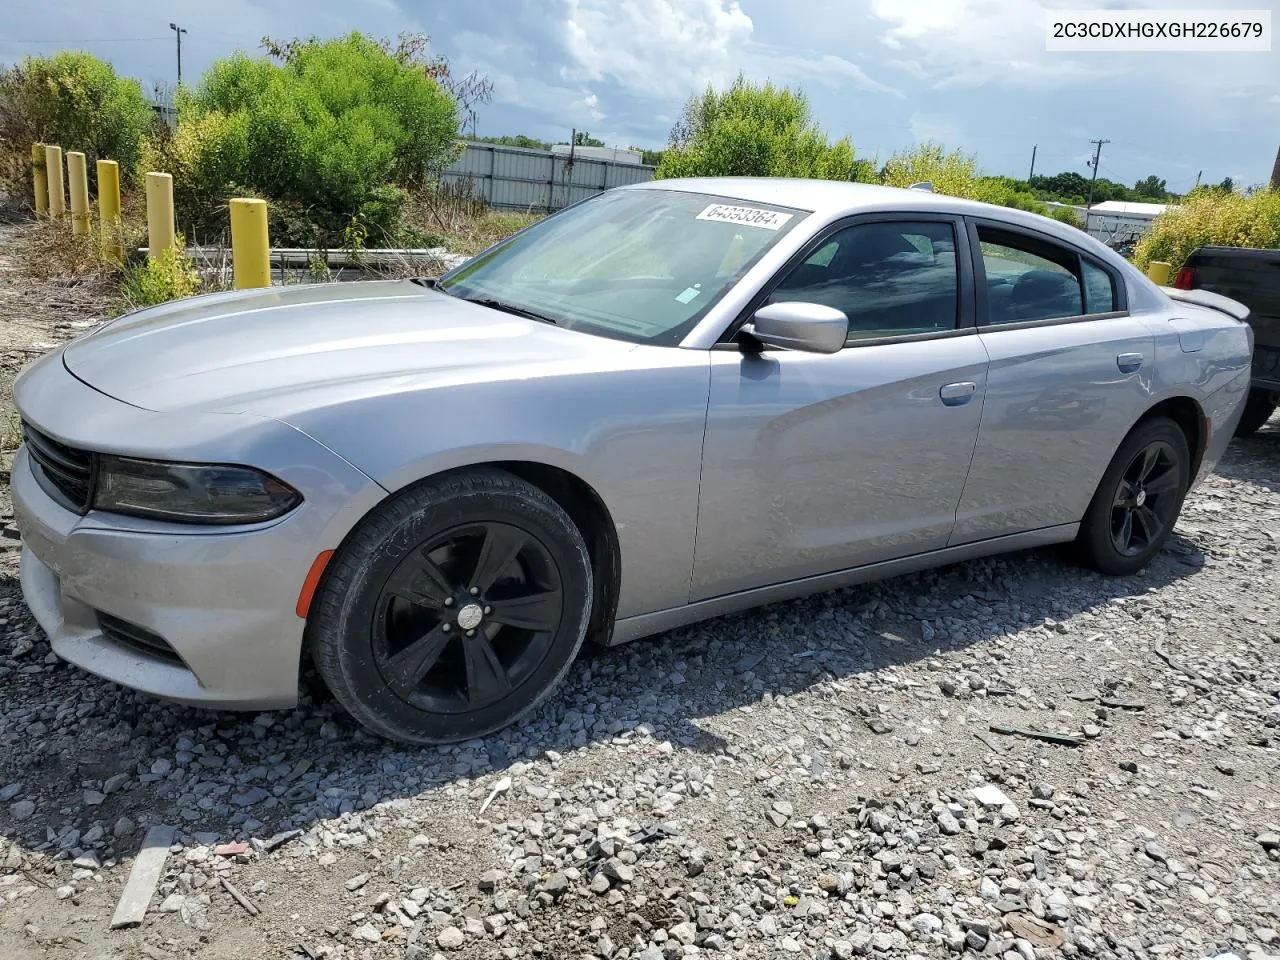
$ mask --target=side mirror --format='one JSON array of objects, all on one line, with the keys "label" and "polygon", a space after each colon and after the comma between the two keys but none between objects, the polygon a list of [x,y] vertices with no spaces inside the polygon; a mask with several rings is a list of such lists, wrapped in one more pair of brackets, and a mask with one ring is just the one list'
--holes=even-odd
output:
[{"label": "side mirror", "polygon": [[778,302],[763,306],[755,312],[748,330],[756,339],[765,344],[799,351],[830,354],[840,351],[845,345],[848,334],[848,318],[844,312],[824,305],[807,302]]}]

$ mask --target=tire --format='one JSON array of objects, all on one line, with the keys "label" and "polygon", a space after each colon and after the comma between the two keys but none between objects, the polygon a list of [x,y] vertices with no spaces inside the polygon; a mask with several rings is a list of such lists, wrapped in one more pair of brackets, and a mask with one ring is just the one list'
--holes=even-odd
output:
[{"label": "tire", "polygon": [[336,699],[361,725],[386,738],[413,744],[442,744],[484,736],[511,724],[538,705],[566,674],[584,641],[591,613],[592,571],[585,540],[563,509],[540,489],[501,470],[483,469],[429,480],[385,502],[364,519],[331,560],[316,593],[308,623],[308,639],[318,672]]},{"label": "tire", "polygon": [[1275,395],[1266,391],[1251,389],[1245,402],[1243,414],[1233,436],[1240,437],[1250,437],[1257,433],[1268,421],[1276,409],[1277,403]]},{"label": "tire", "polygon": [[1164,545],[1172,531],[1190,483],[1190,454],[1185,436],[1177,424],[1163,416],[1140,423],[1122,442],[1102,479],[1083,520],[1077,541],[1083,560],[1101,573],[1114,576],[1132,575],[1145,567]]}]

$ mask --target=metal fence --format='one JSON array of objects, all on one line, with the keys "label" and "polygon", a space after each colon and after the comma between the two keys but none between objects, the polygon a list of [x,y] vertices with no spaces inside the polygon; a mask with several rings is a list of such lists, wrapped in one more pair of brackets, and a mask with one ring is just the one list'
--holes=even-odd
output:
[{"label": "metal fence", "polygon": [[513,209],[550,212],[614,187],[652,180],[655,167],[615,161],[570,157],[545,151],[482,143],[466,143],[462,156],[443,173],[443,182],[452,188],[465,190],[495,209]]}]

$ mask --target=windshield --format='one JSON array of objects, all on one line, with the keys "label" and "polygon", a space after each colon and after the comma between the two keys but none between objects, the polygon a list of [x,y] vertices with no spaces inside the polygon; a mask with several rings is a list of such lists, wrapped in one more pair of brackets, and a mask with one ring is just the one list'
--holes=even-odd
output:
[{"label": "windshield", "polygon": [[704,194],[652,189],[610,191],[566,209],[454,269],[439,280],[438,288],[465,300],[490,301],[490,305],[526,313],[571,329],[643,343],[676,344],[755,261],[803,218],[807,211]]}]

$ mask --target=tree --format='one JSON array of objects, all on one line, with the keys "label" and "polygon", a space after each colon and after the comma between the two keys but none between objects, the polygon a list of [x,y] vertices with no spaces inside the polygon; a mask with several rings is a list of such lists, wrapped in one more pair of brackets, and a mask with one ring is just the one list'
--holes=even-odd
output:
[{"label": "tree", "polygon": [[49,57],[29,57],[0,73],[0,142],[28,152],[32,143],[44,141],[61,145],[65,151],[76,150],[85,152],[91,178],[96,176],[95,159],[115,159],[125,171],[133,171],[138,161],[142,139],[155,125],[154,113],[137,80],[119,77],[110,64],[84,52],[65,51]]},{"label": "tree", "polygon": [[629,149],[634,152],[640,153],[642,157],[641,162],[646,165],[658,167],[665,151],[661,150],[656,150],[640,146],[632,145]]},{"label": "tree", "polygon": [[811,116],[809,101],[801,89],[778,88],[771,83],[757,86],[740,75],[727,90],[717,91],[711,86],[688,101],[671,132],[669,147],[664,153],[655,175],[658,179],[686,176],[784,176],[839,180],[852,179],[855,150],[848,137],[831,144]]},{"label": "tree", "polygon": [[1137,197],[1165,200],[1168,196],[1166,181],[1153,174],[1136,182],[1133,188],[1133,192]]},{"label": "tree", "polygon": [[477,142],[539,150],[550,150],[551,143],[543,141],[525,135],[505,136],[469,137],[473,142]]},{"label": "tree", "polygon": [[1052,176],[1038,176],[1030,178],[1029,185],[1041,198],[1067,203],[1083,203],[1088,193],[1089,185],[1087,178],[1075,171],[1065,171]]},{"label": "tree", "polygon": [[225,213],[219,211],[219,199],[246,190],[272,199],[273,231],[298,242],[340,242],[349,228],[380,243],[398,229],[405,195],[399,187],[417,187],[432,181],[455,154],[459,123],[458,103],[436,78],[440,65],[412,43],[394,47],[354,32],[345,37],[323,41],[312,39],[277,46],[274,60],[237,54],[214,63],[195,88],[184,88],[178,97],[179,125],[173,138],[152,144],[157,157],[174,176],[181,221],[212,230],[223,228]]},{"label": "tree", "polygon": [[574,135],[574,145],[585,147],[604,147],[605,143],[601,140],[591,137],[589,133],[585,131],[577,131]]},{"label": "tree", "polygon": [[1234,181],[1232,177],[1228,176],[1223,179],[1215,188],[1219,191],[1229,193],[1234,192]]}]

